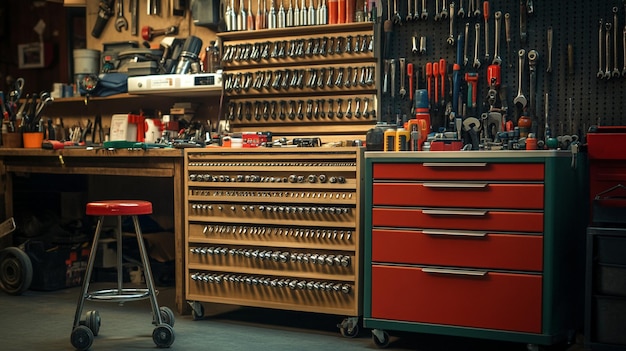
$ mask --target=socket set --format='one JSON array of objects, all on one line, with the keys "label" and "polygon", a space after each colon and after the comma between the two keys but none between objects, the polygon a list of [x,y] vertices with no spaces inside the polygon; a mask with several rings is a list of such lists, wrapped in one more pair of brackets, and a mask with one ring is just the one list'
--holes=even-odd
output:
[{"label": "socket set", "polygon": [[271,99],[239,100],[231,100],[228,104],[226,118],[231,121],[251,122],[284,120],[310,122],[314,121],[324,123],[334,119],[375,119],[377,115],[373,96],[347,96],[336,98],[319,97],[302,99],[287,99],[281,100]]},{"label": "socket set", "polygon": [[295,38],[287,40],[266,41],[253,43],[245,42],[223,46],[223,50],[222,63],[227,67],[233,63],[244,63],[248,65],[261,62],[273,61],[279,63],[287,60],[302,59],[310,59],[333,58],[334,54],[338,56],[372,54],[374,49],[374,38],[373,34],[348,34],[345,36],[328,36],[304,38]]},{"label": "socket set", "polygon": [[[363,152],[361,148],[267,148],[245,149],[185,149],[186,254],[188,298],[196,312],[200,302],[230,303],[240,305],[357,316],[361,313],[359,304],[360,284],[359,264],[360,244],[359,214],[361,201],[358,178]],[[272,287],[285,287],[285,293],[276,293]]]},{"label": "socket set", "polygon": [[254,286],[262,286],[274,288],[283,288],[293,290],[303,290],[349,294],[354,290],[351,284],[339,282],[299,279],[281,278],[253,275],[196,272],[189,275],[190,279],[195,282],[201,283],[218,284],[224,284],[228,283],[249,285]]},{"label": "socket set", "polygon": [[335,90],[374,89],[376,73],[374,65],[353,64],[340,66],[328,67],[324,66],[319,67],[270,69],[251,71],[241,71],[230,73],[226,72],[222,75],[224,91],[230,95],[235,95],[255,91],[260,93],[305,91],[303,90]]}]

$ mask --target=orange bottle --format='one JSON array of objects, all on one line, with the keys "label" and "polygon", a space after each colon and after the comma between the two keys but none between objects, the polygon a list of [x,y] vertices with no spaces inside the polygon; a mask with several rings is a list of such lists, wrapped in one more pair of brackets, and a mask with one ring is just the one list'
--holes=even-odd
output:
[{"label": "orange bottle", "polygon": [[339,0],[328,0],[328,23],[331,24],[337,24],[338,22],[338,4]]},{"label": "orange bottle", "polygon": [[338,1],[337,14],[337,23],[341,24],[346,22],[346,0],[340,0]]}]

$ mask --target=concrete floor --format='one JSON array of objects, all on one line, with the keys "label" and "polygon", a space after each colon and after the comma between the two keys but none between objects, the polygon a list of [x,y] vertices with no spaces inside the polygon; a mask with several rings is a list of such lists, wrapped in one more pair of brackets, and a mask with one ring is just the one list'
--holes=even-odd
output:
[{"label": "concrete floor", "polygon": [[[362,329],[356,338],[347,338],[340,335],[336,325],[343,317],[252,308],[234,308],[229,306],[205,304],[205,319],[195,320],[189,315],[182,316],[177,314],[174,329],[176,338],[170,350],[205,351],[270,350],[274,351],[375,350],[380,349],[371,341],[371,331]],[[20,296],[10,296],[0,291],[0,350],[34,350],[41,351],[73,350],[70,337],[79,288],[69,288],[50,292],[28,291]],[[123,307],[117,304],[87,301],[84,311],[98,310],[102,320],[100,332],[93,342],[92,350],[121,350],[136,351],[156,348],[151,336],[153,328],[148,300],[127,302]],[[391,340],[389,350],[450,351],[460,350],[465,351],[526,351],[526,345],[494,341],[408,333],[395,333],[390,330]],[[159,304],[174,309],[174,287],[159,288]],[[94,283],[92,289],[111,288],[111,283]],[[574,345],[557,349],[582,350],[580,346]]]}]

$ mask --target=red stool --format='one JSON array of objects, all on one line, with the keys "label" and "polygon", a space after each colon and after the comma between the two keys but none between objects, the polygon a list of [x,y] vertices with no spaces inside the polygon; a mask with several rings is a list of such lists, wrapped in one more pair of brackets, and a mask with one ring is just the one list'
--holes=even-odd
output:
[{"label": "red stool", "polygon": [[[164,307],[159,308],[156,297],[157,293],[155,289],[150,267],[149,259],[139,224],[138,215],[152,214],[152,203],[147,201],[126,200],[95,201],[86,205],[86,215],[98,216],[96,228],[85,274],[82,284],[82,288],[75,315],[71,339],[72,346],[81,351],[89,349],[98,333],[101,321],[99,311],[87,311],[84,321],[81,318],[85,300],[116,302],[122,303],[127,301],[150,298],[153,316],[153,322],[156,326],[152,334],[153,340],[157,347],[168,347],[174,342],[174,315],[171,309]],[[100,235],[105,216],[117,216],[116,238],[117,242],[117,288],[100,290],[89,292],[89,285],[94,264]],[[122,253],[122,216],[130,216],[133,221],[141,258],[144,269],[144,275],[147,288],[123,288]]]}]

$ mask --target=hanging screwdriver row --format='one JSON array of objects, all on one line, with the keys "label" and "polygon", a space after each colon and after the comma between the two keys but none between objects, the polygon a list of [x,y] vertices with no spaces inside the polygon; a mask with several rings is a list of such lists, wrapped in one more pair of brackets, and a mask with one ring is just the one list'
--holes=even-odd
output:
[{"label": "hanging screwdriver row", "polygon": [[190,206],[192,215],[198,215],[207,214],[215,210],[220,211],[229,210],[236,213],[238,211],[254,213],[256,211],[269,214],[271,213],[288,214],[305,214],[309,215],[322,214],[327,214],[337,216],[339,216],[352,213],[352,208],[342,207],[303,206],[290,206],[268,205],[260,205],[256,206],[250,205],[215,205],[203,203],[192,203]]},{"label": "hanging screwdriver row", "polygon": [[318,99],[296,100],[283,100],[279,101],[271,100],[239,101],[233,101],[229,102],[228,107],[227,118],[232,121],[243,121],[296,120],[305,121],[335,119],[367,119],[376,118],[376,111],[370,105],[371,98],[354,97],[356,98]]},{"label": "hanging screwdriver row", "polygon": [[262,168],[269,167],[352,167],[356,166],[356,162],[298,162],[288,161],[280,162],[272,161],[238,162],[220,162],[206,161],[200,162],[194,161],[187,164],[191,167],[264,167]]},{"label": "hanging screwdriver row", "polygon": [[316,182],[324,183],[328,182],[333,184],[337,183],[341,184],[346,183],[346,178],[342,176],[328,176],[324,174],[317,175],[315,174],[311,174],[307,176],[293,174],[286,177],[262,176],[253,174],[251,175],[242,175],[240,174],[235,176],[225,175],[197,174],[193,173],[189,175],[189,181],[216,182],[251,182],[255,183],[262,182],[293,183],[318,183]]},{"label": "hanging screwdriver row", "polygon": [[224,87],[224,91],[231,93],[236,93],[247,92],[251,89],[258,91],[281,90],[287,91],[296,90],[301,90],[305,88],[314,89],[328,89],[337,88],[342,89],[374,87],[375,66],[366,66],[354,67],[350,66],[348,67],[324,67],[320,68],[271,70],[251,72],[223,73]]},{"label": "hanging screwdriver row", "polygon": [[351,262],[351,257],[347,255],[337,254],[327,254],[309,253],[282,251],[265,250],[256,248],[252,249],[248,249],[221,247],[203,247],[192,247],[189,252],[193,255],[208,256],[224,256],[228,255],[232,257],[236,257],[261,261],[270,261],[282,263],[287,263],[310,264],[343,267],[349,267]]},{"label": "hanging screwdriver row", "polygon": [[207,273],[196,272],[189,275],[193,281],[199,282],[219,284],[228,282],[251,285],[258,285],[276,288],[288,288],[292,290],[313,290],[331,292],[340,292],[348,294],[352,291],[351,285],[344,283],[339,283],[323,281],[288,279],[280,279],[273,277],[246,275]]},{"label": "hanging screwdriver row", "polygon": [[244,62],[248,64],[261,61],[317,57],[320,56],[324,57],[328,56],[348,54],[364,54],[373,52],[374,39],[372,35],[363,35],[359,34],[355,36],[350,35],[337,37],[320,37],[305,39],[298,39],[249,43],[244,43],[232,45],[224,45],[224,52],[222,61],[227,67],[229,63],[236,62]]},{"label": "hanging screwdriver row", "polygon": [[283,199],[292,198],[329,200],[338,199],[344,200],[353,198],[353,193],[347,192],[278,192],[274,191],[270,192],[266,191],[219,191],[203,189],[191,189],[190,195],[195,196],[246,197],[280,198]]},{"label": "hanging screwdriver row", "polygon": [[255,226],[220,225],[212,224],[210,225],[205,225],[202,232],[205,236],[224,235],[238,235],[245,236],[249,235],[258,236],[273,236],[297,238],[325,239],[336,240],[351,240],[353,231],[349,230],[326,229],[314,228],[285,228],[277,227]]}]

